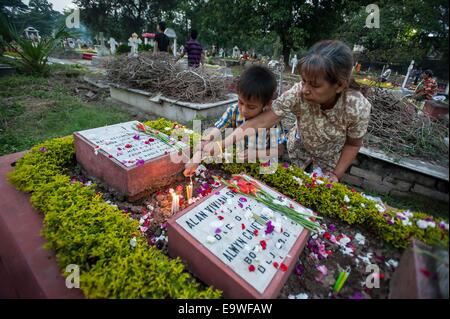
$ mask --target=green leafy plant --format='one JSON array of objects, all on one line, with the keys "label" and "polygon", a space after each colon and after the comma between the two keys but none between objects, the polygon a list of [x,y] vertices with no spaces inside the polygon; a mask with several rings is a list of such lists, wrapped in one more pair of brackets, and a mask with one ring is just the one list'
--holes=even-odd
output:
[{"label": "green leafy plant", "polygon": [[118,55],[126,53],[129,53],[131,51],[131,47],[126,44],[122,44],[118,46],[117,46],[116,50],[116,54]]},{"label": "green leafy plant", "polygon": [[2,14],[0,17],[0,23],[1,35],[6,39],[10,39],[10,41],[3,41],[9,49],[15,52],[20,56],[19,65],[24,73],[34,75],[48,75],[49,71],[48,64],[48,57],[57,47],[64,38],[70,37],[70,34],[65,30],[65,26],[61,26],[52,37],[43,37],[38,41],[34,41],[25,37],[19,32],[15,28]]}]

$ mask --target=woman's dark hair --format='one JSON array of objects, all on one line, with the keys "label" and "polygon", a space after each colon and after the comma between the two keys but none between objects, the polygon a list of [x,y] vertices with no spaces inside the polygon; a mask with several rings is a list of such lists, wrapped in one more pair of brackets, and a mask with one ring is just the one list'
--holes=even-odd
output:
[{"label": "woman's dark hair", "polygon": [[433,77],[433,71],[429,69],[428,69],[423,72],[423,73],[431,77]]},{"label": "woman's dark hair", "polygon": [[250,100],[255,99],[261,102],[265,107],[274,96],[275,91],[277,86],[277,82],[275,77],[273,73],[267,68],[263,66],[255,65],[245,70],[240,76],[237,85],[237,93],[245,98],[245,99]]},{"label": "woman's dark hair", "polygon": [[335,84],[339,82],[347,83],[348,87],[359,90],[361,88],[354,80],[352,76],[352,69],[354,64],[354,60],[352,51],[346,44],[341,41],[335,40],[325,40],[314,44],[304,56],[300,59],[298,69],[301,75],[305,75],[309,79],[315,80],[319,77],[322,77],[331,84]]},{"label": "woman's dark hair", "polygon": [[162,21],[158,23],[159,27],[162,32],[164,32],[166,28],[166,23],[163,21]]},{"label": "woman's dark hair", "polygon": [[198,35],[198,34],[197,30],[193,29],[192,28],[190,35],[193,40],[196,40]]}]

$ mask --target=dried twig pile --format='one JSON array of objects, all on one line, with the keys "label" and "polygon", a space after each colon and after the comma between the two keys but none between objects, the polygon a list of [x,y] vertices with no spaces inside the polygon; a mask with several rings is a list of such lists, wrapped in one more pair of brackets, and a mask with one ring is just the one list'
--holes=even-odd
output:
[{"label": "dried twig pile", "polygon": [[152,53],[142,53],[137,57],[129,57],[125,55],[120,56],[107,64],[108,78],[111,82],[148,91],[156,94],[159,93],[167,97],[182,101],[191,102],[210,102],[224,100],[228,91],[229,80],[203,68],[192,69],[184,70],[179,64],[175,64],[173,59],[170,55],[163,53],[153,55]]},{"label": "dried twig pile", "polygon": [[366,146],[380,149],[388,153],[398,156],[402,156],[415,157],[446,166],[448,165],[448,153],[449,149],[444,139],[448,138],[449,126],[448,120],[434,120],[427,115],[417,111],[415,105],[405,99],[401,99],[388,91],[384,89],[376,88],[366,88],[365,96],[372,103],[372,109],[368,132],[364,141]]}]

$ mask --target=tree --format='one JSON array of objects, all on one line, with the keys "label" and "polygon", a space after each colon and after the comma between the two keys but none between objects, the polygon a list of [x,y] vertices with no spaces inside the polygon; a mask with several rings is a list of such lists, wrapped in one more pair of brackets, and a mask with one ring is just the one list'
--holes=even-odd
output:
[{"label": "tree", "polygon": [[32,26],[39,30],[40,34],[47,36],[51,35],[54,29],[55,24],[58,18],[61,14],[54,10],[53,9],[53,5],[48,2],[48,0],[30,0],[28,7],[29,10],[20,17],[28,26]]},{"label": "tree", "polygon": [[365,28],[365,22],[367,15],[365,7],[361,7],[353,15],[348,17],[348,21],[343,26],[339,28],[336,37],[353,44],[363,45],[366,49],[365,55],[371,61],[376,61],[386,63],[397,63],[408,64],[412,59],[420,61],[426,58],[428,52],[433,48],[441,53],[448,65],[448,2],[440,0],[425,1],[421,0],[405,0],[393,2],[385,0],[379,2],[380,14],[380,28]]},{"label": "tree", "polygon": [[175,0],[162,1],[154,0],[74,0],[74,3],[80,7],[81,21],[90,29],[92,36],[101,32],[107,33],[109,35],[122,40],[128,39],[133,32],[140,34],[143,30],[152,31],[156,29],[157,22],[162,19],[165,12],[170,12],[175,6]]}]

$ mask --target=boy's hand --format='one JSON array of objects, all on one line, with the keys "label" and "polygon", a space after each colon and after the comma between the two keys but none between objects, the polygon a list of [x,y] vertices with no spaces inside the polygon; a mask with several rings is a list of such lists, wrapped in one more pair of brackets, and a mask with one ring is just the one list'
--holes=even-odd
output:
[{"label": "boy's hand", "polygon": [[190,162],[186,163],[184,173],[183,171],[184,176],[188,177],[194,175],[196,170],[199,165],[199,164],[194,163],[193,161],[188,161]]}]

